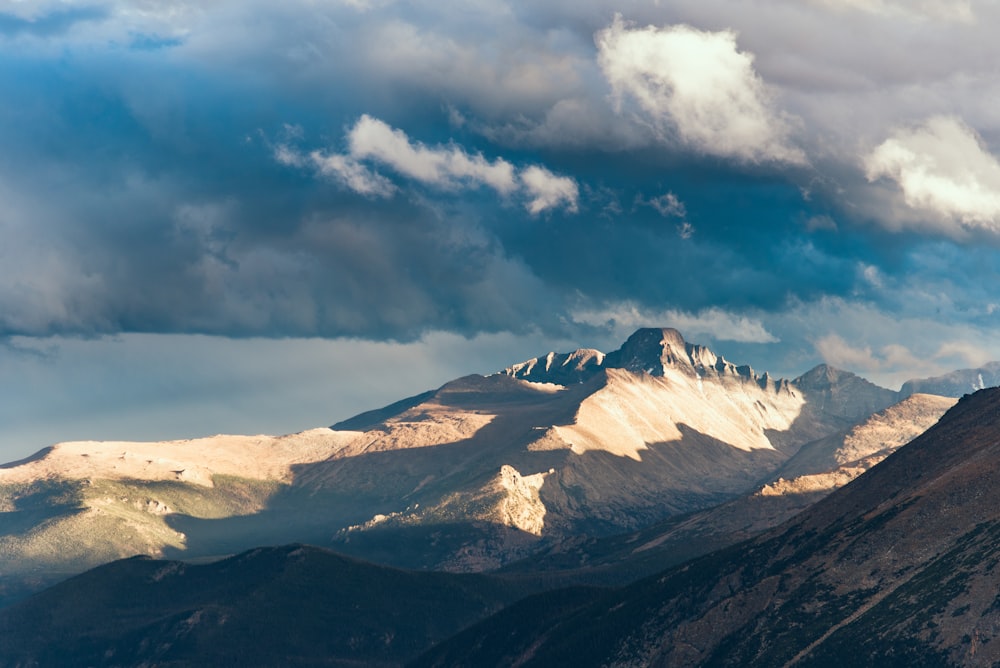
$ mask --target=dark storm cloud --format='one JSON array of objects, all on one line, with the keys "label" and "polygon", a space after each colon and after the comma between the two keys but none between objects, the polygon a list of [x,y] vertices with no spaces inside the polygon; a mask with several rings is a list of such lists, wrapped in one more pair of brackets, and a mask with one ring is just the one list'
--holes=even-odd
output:
[{"label": "dark storm cloud", "polygon": [[467,1],[395,0],[90,0],[83,7],[58,0],[0,0],[0,405],[5,408],[0,444],[13,458],[65,438],[164,438],[224,431],[284,431],[330,423],[474,371],[485,373],[544,352],[582,345],[611,350],[638,326],[672,325],[733,360],[791,377],[824,360],[888,385],[1000,358],[1000,160],[997,3],[955,0],[635,0]]},{"label": "dark storm cloud", "polygon": [[[714,0],[696,3],[480,3],[464,14],[430,3],[220,3],[207,7],[185,2],[101,3],[87,14],[10,15],[0,81],[9,94],[0,109],[3,264],[0,270],[0,322],[5,335],[197,332],[238,336],[353,336],[410,340],[428,331],[487,332],[540,330],[562,337],[581,330],[574,313],[626,304],[640,312],[696,315],[710,308],[763,321],[831,297],[917,316],[920,305],[898,294],[934,294],[964,321],[987,327],[993,312],[974,312],[971,303],[1000,301],[976,282],[995,254],[989,245],[967,252],[968,237],[947,236],[949,215],[993,216],[989,202],[970,211],[937,190],[917,189],[890,142],[936,162],[939,183],[963,182],[956,165],[975,163],[980,184],[992,185],[991,129],[971,92],[989,46],[979,25],[995,10],[974,4],[964,14],[935,3],[768,2],[754,7]],[[688,70],[652,81],[649,66],[628,60],[633,39],[660,69],[675,67],[678,49],[718,56],[714,72],[742,106],[677,86]],[[951,94],[974,163],[944,160],[927,122]],[[933,34],[944,50],[932,65],[921,51],[908,60],[890,55]],[[360,148],[350,144],[363,119],[383,133]],[[384,188],[364,191],[350,178],[375,174]],[[510,174],[490,182],[481,170],[506,166]],[[766,130],[767,144],[745,134],[746,127]],[[806,42],[794,36],[833,26]],[[928,206],[946,221],[928,225]],[[781,335],[803,337],[803,329],[788,328]],[[927,234],[941,248],[928,253]],[[847,34],[858,48],[843,49]]]}]

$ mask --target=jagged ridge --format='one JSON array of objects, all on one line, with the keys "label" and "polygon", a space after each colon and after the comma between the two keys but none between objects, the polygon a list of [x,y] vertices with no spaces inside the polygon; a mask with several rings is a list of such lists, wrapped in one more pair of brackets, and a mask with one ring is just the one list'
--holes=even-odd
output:
[{"label": "jagged ridge", "polygon": [[758,376],[750,365],[736,365],[715,354],[707,347],[686,342],[678,330],[671,328],[641,328],[632,334],[619,349],[606,355],[593,349],[580,349],[570,353],[551,353],[507,368],[500,373],[534,382],[549,382],[563,384],[570,382],[584,382],[604,369],[620,369],[662,377],[670,370],[675,370],[692,377],[733,377],[755,382],[763,389],[776,391],[787,390],[789,381],[772,379],[767,372]]}]

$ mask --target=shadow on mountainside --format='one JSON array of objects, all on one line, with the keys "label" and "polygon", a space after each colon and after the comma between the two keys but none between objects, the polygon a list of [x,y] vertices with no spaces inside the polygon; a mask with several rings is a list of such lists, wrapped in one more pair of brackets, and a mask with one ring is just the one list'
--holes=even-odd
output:
[{"label": "shadow on mountainside", "polygon": [[[501,555],[499,563],[526,556],[540,546],[580,534],[607,536],[641,528],[677,515],[721,504],[752,489],[786,460],[790,453],[770,450],[743,451],[681,424],[681,441],[651,444],[638,461],[603,451],[529,450],[528,446],[542,435],[525,416],[537,411],[537,417],[552,417],[552,413],[527,405],[520,414],[503,413],[468,439],[434,446],[366,453],[357,456],[295,466],[293,483],[279,488],[259,514],[206,520],[183,515],[167,515],[169,526],[187,535],[186,550],[168,551],[167,556],[179,558],[235,552],[256,545],[301,541],[327,546],[377,562],[413,568],[446,567],[465,546]],[[549,471],[538,495],[548,511],[541,538],[499,523],[469,518],[499,499],[500,491],[483,492],[496,485],[501,466],[507,464],[525,476]],[[363,530],[344,531],[368,524]],[[389,519],[378,524],[378,515]]]},{"label": "shadow on mountainside", "polygon": [[530,601],[531,615],[544,616],[551,609],[545,630],[518,621],[530,602],[518,603],[440,646],[412,665],[579,665],[719,665],[888,666],[997,665],[1000,661],[1000,606],[996,586],[996,568],[1000,561],[1000,487],[996,486],[1000,446],[1000,390],[985,390],[964,399],[933,427],[875,467],[788,522],[749,541],[702,557],[589,602],[570,607],[547,593]]},{"label": "shadow on mountainside", "polygon": [[[490,420],[468,438],[436,445],[365,451],[358,455],[293,466],[293,482],[280,487],[260,513],[207,520],[179,514],[166,517],[170,527],[187,535],[185,550],[168,550],[168,556],[181,557],[231,553],[256,545],[301,541],[335,547],[364,558],[414,568],[488,569],[527,555],[538,548],[577,535],[607,536],[637,530],[676,515],[716,506],[748,492],[765,481],[806,442],[850,427],[888,399],[848,397],[838,383],[842,378],[827,368],[809,376],[802,389],[805,403],[788,430],[764,432],[777,449],[742,450],[681,423],[681,440],[649,444],[637,460],[597,449],[578,453],[545,440],[552,425],[573,425],[582,402],[608,384],[605,372],[558,391],[551,386],[524,383],[505,376],[466,376],[437,390],[358,417],[358,426],[374,418],[399,418],[399,424],[431,424],[441,416],[479,415]],[[509,494],[517,503],[525,500],[500,486],[502,466],[513,467],[519,476],[545,476],[537,495],[544,528],[540,537],[520,530],[495,510]],[[373,428],[369,448],[395,432]]]}]

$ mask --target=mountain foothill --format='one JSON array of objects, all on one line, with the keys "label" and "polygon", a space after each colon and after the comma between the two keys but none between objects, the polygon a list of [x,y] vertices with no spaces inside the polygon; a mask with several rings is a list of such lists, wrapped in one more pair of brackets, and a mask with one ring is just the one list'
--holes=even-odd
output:
[{"label": "mountain foothill", "polygon": [[638,329],[618,350],[549,353],[486,376],[472,375],[331,426],[283,436],[215,436],[176,442],[63,442],[0,469],[0,665],[406,665],[833,665],[849,655],[859,665],[992,665],[1000,660],[1000,606],[994,570],[1000,559],[997,480],[1000,440],[1000,389],[1000,364],[905,383],[898,393],[824,364],[793,379],[780,379],[727,360],[669,328]]}]

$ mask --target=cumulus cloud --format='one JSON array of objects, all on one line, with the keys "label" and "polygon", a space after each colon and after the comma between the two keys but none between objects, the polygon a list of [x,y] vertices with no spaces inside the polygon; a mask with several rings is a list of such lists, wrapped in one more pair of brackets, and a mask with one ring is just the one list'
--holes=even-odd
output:
[{"label": "cumulus cloud", "polygon": [[720,341],[732,341],[746,343],[775,343],[779,341],[764,325],[759,319],[714,307],[708,308],[694,313],[673,309],[658,310],[642,308],[634,303],[624,302],[599,308],[574,310],[571,315],[574,322],[612,330],[620,338],[641,327],[656,326],[668,326],[676,328],[688,339],[701,336]]},{"label": "cumulus cloud", "polygon": [[599,65],[613,92],[616,106],[621,109],[625,98],[633,99],[652,126],[662,135],[671,130],[685,144],[705,153],[752,162],[769,161],[805,163],[804,153],[791,144],[788,119],[774,109],[768,89],[753,67],[753,54],[738,50],[734,31],[708,32],[687,25],[632,27],[617,14],[612,24],[596,34]]},{"label": "cumulus cloud", "polygon": [[369,159],[379,162],[412,179],[442,188],[456,188],[459,184],[486,185],[503,194],[508,194],[516,188],[513,165],[500,158],[490,162],[481,155],[471,155],[459,147],[451,146],[430,148],[422,144],[412,142],[404,132],[368,115],[363,115],[348,133],[350,155],[357,159]]},{"label": "cumulus cloud", "polygon": [[568,177],[557,176],[543,167],[537,166],[531,166],[521,171],[520,178],[530,198],[525,206],[531,214],[536,215],[544,211],[564,206],[569,212],[576,212],[579,195],[579,190],[575,181]]},{"label": "cumulus cloud", "polygon": [[949,116],[933,116],[918,126],[899,129],[866,156],[863,161],[866,176],[870,182],[885,178],[897,183],[906,205],[917,212],[935,217],[945,225],[946,231],[956,232],[970,228],[980,228],[995,232],[1000,231],[1000,162],[989,152],[976,132],[957,118]]},{"label": "cumulus cloud", "polygon": [[578,211],[579,187],[573,178],[558,175],[539,165],[534,165],[518,170],[502,157],[491,161],[479,153],[471,154],[456,144],[428,146],[410,139],[406,133],[368,115],[362,115],[347,133],[348,152],[344,153],[331,153],[315,150],[306,156],[287,144],[279,144],[273,148],[273,158],[281,164],[294,167],[314,167],[321,175],[331,178],[350,190],[366,197],[388,197],[398,190],[393,182],[366,164],[371,163],[387,167],[402,176],[428,186],[449,191],[486,186],[507,197],[521,192],[527,199],[525,208],[533,215],[561,207],[572,214]]}]

